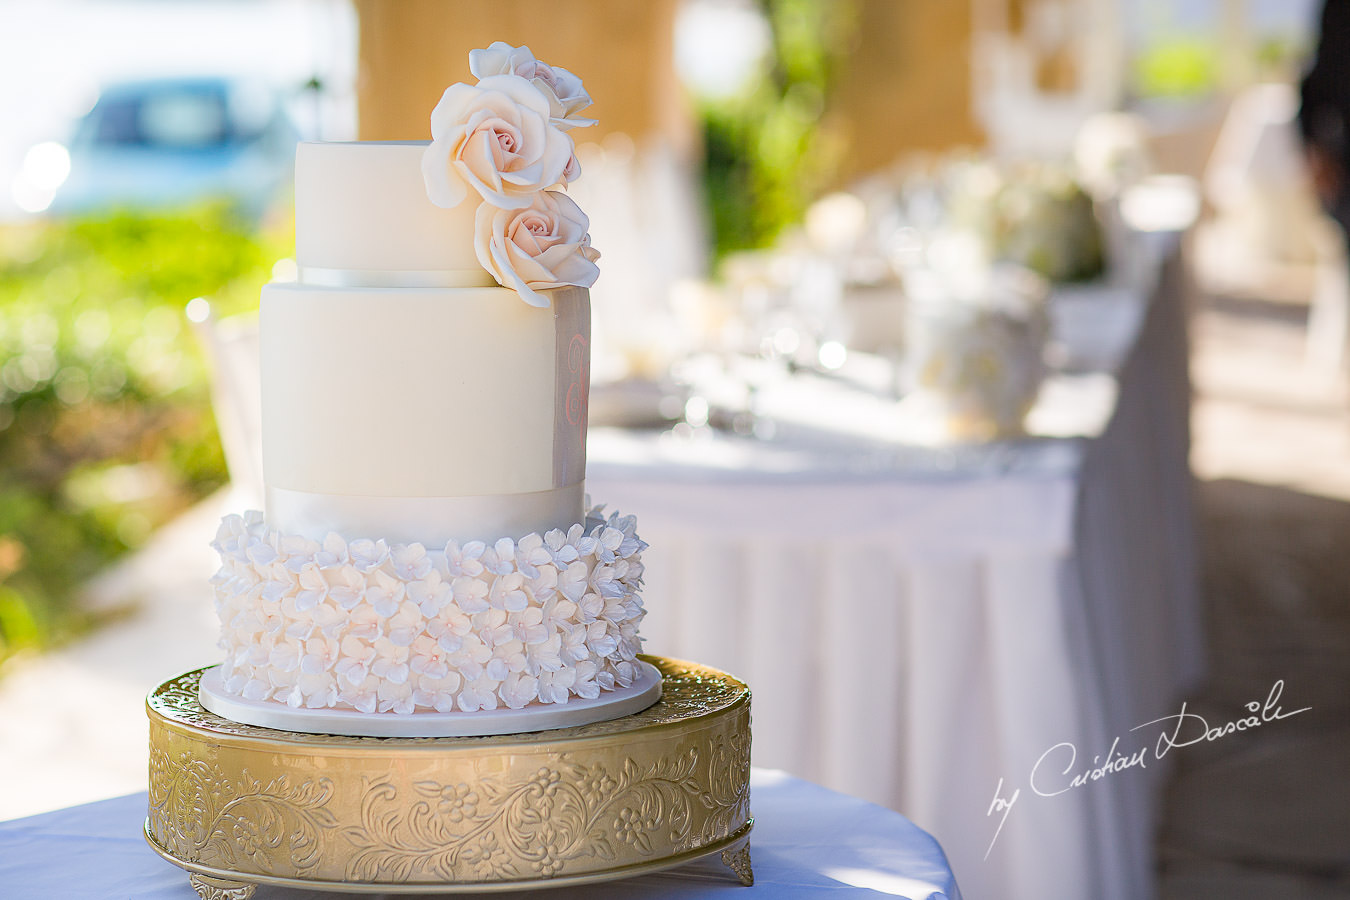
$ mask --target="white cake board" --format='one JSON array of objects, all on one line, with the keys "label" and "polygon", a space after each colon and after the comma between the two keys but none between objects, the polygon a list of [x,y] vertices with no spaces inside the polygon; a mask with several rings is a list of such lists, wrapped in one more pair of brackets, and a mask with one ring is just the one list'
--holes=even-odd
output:
[{"label": "white cake board", "polygon": [[294,708],[272,701],[253,701],[225,693],[220,666],[211,667],[203,675],[198,692],[200,705],[213,713],[239,723],[293,732],[376,737],[460,737],[508,734],[551,730],[594,723],[631,715],[649,707],[661,698],[662,678],[657,669],[644,661],[633,661],[640,674],[631,686],[601,693],[596,699],[571,698],[566,704],[534,704],[522,709],[500,708],[469,713],[422,711],[406,714],[385,713],[367,714],[355,710]]}]

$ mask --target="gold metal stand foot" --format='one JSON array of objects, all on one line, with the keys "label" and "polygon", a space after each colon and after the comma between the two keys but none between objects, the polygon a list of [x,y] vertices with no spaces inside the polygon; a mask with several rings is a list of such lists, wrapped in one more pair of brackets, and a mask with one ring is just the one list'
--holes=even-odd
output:
[{"label": "gold metal stand foot", "polygon": [[202,900],[248,900],[253,894],[256,888],[254,884],[193,873],[189,873],[189,882]]},{"label": "gold metal stand foot", "polygon": [[747,886],[754,886],[754,876],[752,868],[749,843],[747,842],[738,848],[729,848],[722,851],[721,856],[722,862],[734,872],[742,885]]}]

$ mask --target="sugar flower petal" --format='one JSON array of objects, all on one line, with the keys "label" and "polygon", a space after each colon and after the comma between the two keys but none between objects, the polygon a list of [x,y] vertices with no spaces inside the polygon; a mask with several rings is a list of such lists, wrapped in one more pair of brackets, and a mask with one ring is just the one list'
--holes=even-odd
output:
[{"label": "sugar flower petal", "polygon": [[645,614],[639,594],[642,544],[633,520],[595,510],[569,529],[491,542],[448,543],[441,551],[369,538],[344,539],[332,534],[321,543],[269,529],[258,514],[225,517],[213,542],[222,566],[212,579],[227,669],[225,690],[240,696],[309,708],[340,708],[402,716],[420,709],[483,709],[595,696],[635,677],[634,661],[642,642],[636,627]]}]

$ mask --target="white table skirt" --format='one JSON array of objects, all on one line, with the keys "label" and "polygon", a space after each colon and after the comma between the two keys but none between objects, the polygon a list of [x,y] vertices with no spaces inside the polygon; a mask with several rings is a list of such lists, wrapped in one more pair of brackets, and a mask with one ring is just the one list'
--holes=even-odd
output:
[{"label": "white table skirt", "polygon": [[[1181,268],[1170,264],[1142,304],[1117,374],[1118,399],[1101,435],[1055,444],[1070,454],[1058,465],[978,467],[976,473],[769,474],[728,463],[700,469],[667,459],[645,466],[603,439],[593,442],[587,482],[592,496],[637,517],[648,543],[644,632],[650,652],[712,664],[743,677],[754,690],[754,760],[903,811],[939,838],[971,897],[1143,899],[1153,895],[1152,836],[1162,767],[1128,771],[1056,797],[1035,796],[1026,781],[1040,756],[1062,741],[1076,745],[1080,770],[1120,735],[1122,747],[1141,743],[1129,728],[1168,714],[1200,673],[1201,646],[1187,462],[1189,393]],[[988,812],[1002,778],[1004,797],[1020,787],[1022,794],[990,852],[999,817]]]},{"label": "white table skirt", "polygon": [[[813,785],[779,772],[757,770],[752,773],[752,811],[757,820],[750,841],[756,885],[743,889],[715,857],[670,871],[619,882],[551,890],[544,894],[517,892],[493,895],[501,897],[546,897],[552,900],[724,897],[814,898],[826,893],[840,897],[894,896],[916,900],[960,900],[961,896],[938,842],[899,814]],[[184,871],[154,855],[140,833],[147,809],[146,795],[141,793],[0,824],[0,894],[9,900],[108,900],[191,900],[196,896]],[[288,900],[315,900],[354,896],[327,892],[262,888],[256,895]]]}]

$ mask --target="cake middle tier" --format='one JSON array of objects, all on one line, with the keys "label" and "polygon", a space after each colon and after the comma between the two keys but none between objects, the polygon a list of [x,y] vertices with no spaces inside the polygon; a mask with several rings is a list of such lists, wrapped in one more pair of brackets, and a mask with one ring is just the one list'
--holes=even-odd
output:
[{"label": "cake middle tier", "polygon": [[589,381],[589,293],[583,288],[552,289],[550,308],[532,308],[504,288],[336,288],[274,283],[263,288],[260,322],[263,460],[268,523],[277,529],[321,540],[330,530],[347,537],[442,545],[448,540],[492,540],[567,527],[583,518],[586,412]]}]

